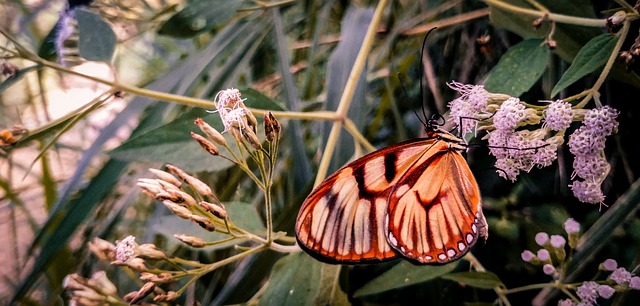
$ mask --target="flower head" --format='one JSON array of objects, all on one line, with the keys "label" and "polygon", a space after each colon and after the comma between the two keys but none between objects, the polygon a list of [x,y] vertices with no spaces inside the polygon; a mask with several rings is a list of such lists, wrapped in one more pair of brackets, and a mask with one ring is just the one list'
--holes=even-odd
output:
[{"label": "flower head", "polygon": [[573,181],[571,185],[569,185],[575,197],[581,202],[594,204],[603,203],[605,197],[600,187],[599,183],[583,181]]},{"label": "flower head", "polygon": [[564,248],[566,241],[564,237],[559,235],[551,235],[550,239],[550,243],[552,247],[560,249],[560,248]]},{"label": "flower head", "polygon": [[599,287],[598,285],[597,291],[600,297],[607,299],[611,298],[615,292],[615,289],[607,285],[600,285]]},{"label": "flower head", "polygon": [[614,281],[619,285],[623,285],[627,283],[629,283],[632,278],[632,274],[624,268],[623,267],[615,269],[612,273],[611,272],[610,279]]},{"label": "flower head", "polygon": [[526,262],[531,262],[535,257],[536,256],[533,252],[529,250],[526,250],[522,252],[521,255],[522,260]]},{"label": "flower head", "polygon": [[603,106],[603,107],[591,109],[585,114],[583,122],[584,126],[585,126],[592,130],[597,134],[605,136],[609,136],[617,129],[618,125],[617,118],[619,111],[608,106]]},{"label": "flower head", "polygon": [[601,182],[609,171],[610,167],[607,161],[604,157],[599,154],[593,155],[580,155],[576,156],[573,163],[574,173],[578,176],[588,181],[595,182]]},{"label": "flower head", "polygon": [[629,286],[631,289],[640,290],[640,277],[638,276],[634,276],[630,279],[629,284]]},{"label": "flower head", "polygon": [[131,235],[122,240],[118,242],[115,249],[115,256],[118,261],[125,263],[136,257],[138,245],[135,241],[135,237]]},{"label": "flower head", "polygon": [[542,261],[550,261],[550,254],[548,250],[544,249],[539,249],[537,253],[537,257]]},{"label": "flower head", "polygon": [[548,275],[553,275],[556,271],[555,267],[553,265],[549,264],[544,264],[543,267],[543,272]]},{"label": "flower head", "polygon": [[596,289],[600,286],[595,282],[591,281],[587,281],[582,284],[582,285],[578,287],[576,292],[583,302],[594,303],[598,297],[599,295]]},{"label": "flower head", "polygon": [[499,130],[513,130],[517,127],[519,123],[525,119],[526,114],[524,105],[520,103],[520,99],[513,97],[505,101],[504,101],[493,117],[494,127]]},{"label": "flower head", "polygon": [[573,113],[571,108],[571,104],[562,100],[557,100],[550,103],[544,113],[545,126],[546,126],[555,131],[563,130],[569,127],[572,121],[573,117]]},{"label": "flower head", "polygon": [[549,235],[545,232],[540,232],[535,235],[535,240],[537,244],[541,246],[545,246],[549,241]]},{"label": "flower head", "polygon": [[617,264],[616,260],[612,259],[606,259],[602,264],[602,268],[606,271],[612,271],[616,270],[617,266]]}]

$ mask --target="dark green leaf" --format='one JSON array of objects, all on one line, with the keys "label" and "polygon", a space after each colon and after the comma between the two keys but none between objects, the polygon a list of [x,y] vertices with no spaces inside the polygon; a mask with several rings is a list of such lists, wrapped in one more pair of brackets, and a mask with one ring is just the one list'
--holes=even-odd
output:
[{"label": "dark green leaf", "polygon": [[[198,128],[193,122],[197,118],[201,117],[219,131],[223,131],[223,125],[217,113],[209,113],[203,109],[192,109],[168,123],[131,138],[120,146],[109,153],[113,157],[123,160],[134,161],[143,161],[173,164],[189,172],[208,171],[215,171],[225,169],[233,164],[220,156],[212,156],[202,149],[198,143],[191,138],[190,132],[201,133]],[[273,110],[283,110],[280,106],[264,95],[252,89],[242,89],[241,93],[246,100],[245,104],[250,107]],[[229,137],[227,142],[233,151],[237,152],[236,142]],[[220,147],[221,154],[226,154],[224,148]],[[259,134],[260,139],[264,139],[263,135]]]},{"label": "dark green leaf", "polygon": [[78,44],[80,56],[85,59],[91,61],[100,61],[110,63],[115,52],[116,40],[115,34],[108,23],[107,23],[98,15],[83,8],[75,9],[75,16],[78,22],[79,38]]},{"label": "dark green leaf", "polygon": [[529,90],[538,80],[546,70],[549,52],[547,45],[541,45],[542,40],[538,39],[530,39],[521,42],[511,47],[492,70],[485,84],[485,88],[490,92],[507,94],[516,97]]},{"label": "dark green leaf", "polygon": [[158,33],[164,35],[180,38],[188,38],[213,29],[228,22],[235,14],[238,9],[242,5],[243,1],[237,0],[195,0],[187,3],[186,7],[174,15],[161,26]]},{"label": "dark green leaf", "polygon": [[457,262],[452,263],[440,266],[417,266],[405,261],[401,261],[389,270],[366,284],[354,292],[354,297],[358,297],[375,294],[424,282],[431,280],[451,272],[456,267]]},{"label": "dark green leaf", "polygon": [[457,273],[448,274],[441,277],[444,279],[448,279],[454,281],[474,287],[484,289],[491,289],[502,285],[502,283],[498,276],[490,272],[461,272]]},{"label": "dark green leaf", "polygon": [[321,277],[321,268],[322,264],[306,254],[302,252],[298,252],[289,255],[281,259],[275,264],[269,281],[269,285],[260,299],[259,305],[276,305],[280,306],[291,305],[312,305],[318,292],[319,284]]},{"label": "dark green leaf", "polygon": [[555,96],[562,90],[586,75],[594,71],[604,65],[607,60],[611,55],[617,41],[617,36],[609,34],[602,34],[589,41],[578,53],[574,59],[572,64],[554,87],[551,93],[551,97]]}]

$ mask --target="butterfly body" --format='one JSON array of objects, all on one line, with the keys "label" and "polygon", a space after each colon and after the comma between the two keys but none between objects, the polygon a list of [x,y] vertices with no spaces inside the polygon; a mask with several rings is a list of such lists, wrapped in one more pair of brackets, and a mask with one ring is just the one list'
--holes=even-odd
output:
[{"label": "butterfly body", "polygon": [[302,205],[295,226],[297,240],[305,251],[322,261],[333,263],[361,263],[385,261],[400,257],[417,264],[445,264],[465,255],[480,237],[486,237],[486,222],[482,213],[478,185],[461,153],[464,148],[456,137],[447,133],[430,131],[428,137],[404,142],[384,148],[366,155],[350,163],[337,171],[320,184],[307,198]]}]

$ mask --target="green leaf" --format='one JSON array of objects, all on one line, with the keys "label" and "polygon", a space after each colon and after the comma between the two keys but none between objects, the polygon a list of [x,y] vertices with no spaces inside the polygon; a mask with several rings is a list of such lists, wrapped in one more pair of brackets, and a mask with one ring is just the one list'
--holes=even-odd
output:
[{"label": "green leaf", "polygon": [[547,46],[542,44],[542,39],[530,39],[521,42],[511,47],[492,70],[485,84],[485,88],[490,92],[507,94],[516,97],[529,90],[539,79],[547,68],[549,50]]},{"label": "green leaf", "polygon": [[405,261],[401,261],[390,269],[366,284],[354,292],[354,297],[358,297],[381,293],[390,290],[404,287],[428,281],[449,273],[457,266],[457,262],[439,266],[417,266]]},{"label": "green leaf", "polygon": [[78,44],[80,56],[85,59],[91,61],[100,61],[110,63],[115,52],[116,40],[115,34],[108,23],[107,23],[98,15],[83,8],[75,9],[75,16],[78,22],[79,38]]},{"label": "green leaf", "polygon": [[321,275],[318,285],[319,286],[318,293],[314,300],[313,305],[350,305],[346,293],[340,288],[339,281],[340,273],[342,266],[340,265],[336,265],[322,264]]},{"label": "green leaf", "polygon": [[201,33],[209,31],[221,25],[228,23],[244,1],[236,0],[198,0],[189,2],[183,9],[174,15],[161,26],[158,32],[160,34],[180,38],[189,38]]},{"label": "green leaf", "polygon": [[461,272],[457,273],[448,274],[441,277],[444,279],[448,279],[454,281],[474,287],[484,289],[492,289],[499,286],[504,285],[501,281],[498,276],[493,273],[489,272]]},{"label": "green leaf", "polygon": [[269,281],[269,285],[260,299],[259,305],[276,305],[280,306],[291,305],[313,305],[318,292],[321,279],[321,268],[322,264],[303,252],[298,252],[289,255],[281,259],[275,264]]},{"label": "green leaf", "polygon": [[551,97],[555,96],[562,90],[586,75],[602,67],[610,56],[614,48],[618,38],[614,35],[608,34],[603,34],[593,38],[580,50],[574,59],[572,64],[562,76],[551,92]]},{"label": "green leaf", "polygon": [[[191,221],[180,218],[171,214],[156,219],[151,222],[150,227],[154,233],[161,234],[167,237],[176,244],[180,244],[180,242],[173,238],[173,234],[185,234],[199,237],[209,242],[218,241],[229,237],[229,235],[221,233],[207,231]],[[241,202],[227,202],[225,205],[229,218],[234,225],[255,234],[264,234],[265,227],[259,214],[253,205]],[[208,251],[226,248],[244,242],[239,240],[235,240],[207,247],[205,248]]]},{"label": "green leaf", "polygon": [[[212,156],[203,150],[198,143],[191,138],[190,132],[201,133],[198,128],[193,122],[197,118],[202,118],[219,131],[223,131],[223,125],[217,113],[209,113],[203,109],[196,108],[186,112],[174,120],[164,125],[157,127],[130,139],[109,153],[113,157],[121,160],[134,161],[142,161],[173,164],[189,172],[208,171],[216,171],[225,169],[234,165],[227,160],[218,156]],[[283,110],[280,106],[264,95],[252,89],[242,89],[241,93],[246,100],[245,104],[249,107],[274,110]],[[238,151],[236,142],[229,137],[226,141],[234,152]],[[221,154],[227,154],[223,148],[219,147]],[[258,118],[260,123],[262,118]],[[262,139],[263,135],[258,135]]]}]

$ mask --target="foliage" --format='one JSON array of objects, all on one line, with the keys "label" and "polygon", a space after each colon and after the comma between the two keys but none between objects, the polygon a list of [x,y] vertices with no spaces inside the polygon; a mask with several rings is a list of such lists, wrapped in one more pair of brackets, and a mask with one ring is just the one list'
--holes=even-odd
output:
[{"label": "foliage", "polygon": [[[226,304],[446,304],[478,303],[546,305],[581,300],[589,286],[607,286],[618,292],[607,300],[607,287],[597,300],[599,305],[633,305],[639,294],[631,280],[640,259],[639,189],[635,115],[640,109],[634,100],[640,87],[638,73],[637,10],[623,2],[523,0],[449,1],[183,1],[173,4],[160,1],[95,0],[70,2],[71,8],[51,0],[32,6],[16,0],[0,4],[6,20],[0,27],[1,84],[0,181],[6,248],[2,300],[7,303],[51,304],[61,300],[89,304],[144,302],[211,305]],[[553,99],[569,102],[574,113],[570,126],[554,133],[562,139],[556,162],[547,167],[522,169],[516,181],[503,180],[506,170],[495,172],[496,152],[487,146],[503,100],[473,128],[467,158],[480,186],[490,234],[486,244],[475,246],[471,255],[445,266],[416,266],[401,260],[374,265],[337,266],[320,263],[296,247],[293,228],[299,206],[315,184],[342,165],[365,152],[422,135],[421,118],[438,112],[448,118],[449,102],[459,97],[452,84],[485,84],[486,91],[519,99],[541,119]],[[567,144],[591,109],[601,109],[606,104],[619,111],[619,124],[597,155],[608,166],[594,181],[605,199],[599,206],[581,203],[572,194],[573,173],[577,157]],[[536,232],[560,234],[568,217],[580,221],[582,230],[566,247],[537,242]],[[64,114],[52,115],[72,102],[52,94],[65,90],[77,96],[80,89],[95,93]],[[631,274],[626,282],[620,281],[599,264],[610,258]],[[524,261],[524,251],[542,247],[553,253],[546,266],[537,259]],[[88,59],[108,64],[113,73],[97,76],[84,69]],[[219,91],[238,87],[244,102],[224,104]],[[420,57],[422,39],[432,27],[424,57]],[[120,103],[121,108],[104,117],[104,111]],[[224,132],[222,141],[210,129]],[[448,120],[446,128],[453,128],[457,120]],[[55,24],[42,21],[54,14]],[[116,257],[132,250],[133,257]]]}]

